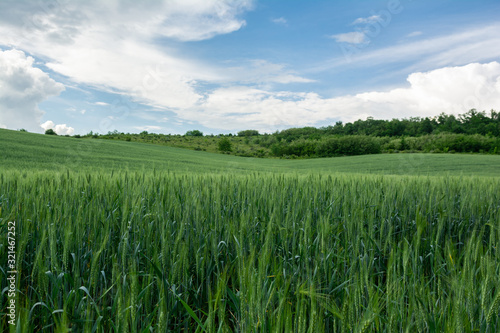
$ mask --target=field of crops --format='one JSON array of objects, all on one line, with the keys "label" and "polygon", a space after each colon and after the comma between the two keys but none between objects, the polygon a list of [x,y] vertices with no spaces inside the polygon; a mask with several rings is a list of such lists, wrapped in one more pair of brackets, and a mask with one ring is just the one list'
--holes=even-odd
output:
[{"label": "field of crops", "polygon": [[[95,151],[96,170],[85,160],[75,161],[69,138],[48,138],[40,136],[39,146],[7,144],[0,165],[0,274],[7,275],[7,221],[16,221],[17,317],[19,331],[94,332],[233,332],[392,332],[407,331],[496,332],[500,330],[500,177],[480,175],[498,169],[498,157],[473,176],[464,176],[465,167],[450,175],[437,176],[438,172],[426,166],[429,176],[362,174],[360,165],[356,174],[327,171],[305,161],[292,172],[282,172],[278,164],[297,161],[268,161],[260,172],[255,161],[248,166],[237,157],[216,155],[207,167],[210,172],[192,171],[181,152],[171,155],[171,162],[160,162],[161,156],[151,156],[156,164],[154,171],[130,162],[130,156],[104,142]],[[7,280],[1,277],[1,331],[7,330]],[[108,150],[116,152],[104,161],[97,156]],[[219,169],[220,158],[232,158],[224,169]],[[46,166],[58,160],[59,164],[51,170]],[[201,152],[188,152],[202,154],[208,160],[212,155]],[[13,137],[3,133],[4,143]],[[34,155],[42,166],[37,169]],[[447,163],[450,170],[457,166]]]},{"label": "field of crops", "polygon": [[348,173],[394,175],[408,175],[495,176],[500,175],[500,155],[446,154],[413,154],[407,153],[341,157],[337,158],[319,158],[311,160],[298,160],[245,158],[142,143],[106,140],[80,139],[42,135],[0,129],[0,170],[46,170],[63,172],[67,170],[86,172],[110,172],[114,170],[169,172],[179,174],[246,174],[253,172],[265,172],[283,174],[317,174]]}]

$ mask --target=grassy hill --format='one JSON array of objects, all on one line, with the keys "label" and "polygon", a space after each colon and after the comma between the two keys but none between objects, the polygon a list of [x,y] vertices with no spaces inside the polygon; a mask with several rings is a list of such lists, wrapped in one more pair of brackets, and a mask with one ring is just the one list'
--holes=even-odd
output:
[{"label": "grassy hill", "polygon": [[237,173],[260,172],[283,173],[351,173],[405,175],[421,175],[496,176],[500,175],[500,155],[438,154],[388,154],[301,160],[268,159],[248,158],[133,142],[91,139],[81,139],[43,135],[9,130],[0,130],[0,165],[4,170],[13,169],[53,170],[64,171],[68,169],[77,171],[94,170],[107,171],[128,170],[133,171],[146,170],[167,171],[175,173]]},{"label": "grassy hill", "polygon": [[91,132],[82,136],[75,134],[75,138],[100,139],[147,143],[208,152],[220,152],[243,157],[304,159],[324,157],[354,156],[371,154],[404,152],[413,153],[463,153],[500,154],[500,113],[493,110],[488,114],[473,109],[468,112],[457,116],[441,114],[432,118],[419,118],[383,120],[367,119],[344,124],[338,121],[334,126],[317,128],[313,127],[291,128],[269,134],[261,134],[255,130],[244,130],[234,134],[205,135],[199,130],[188,131],[185,135],[152,133],[145,131],[138,133],[109,132],[105,135]]}]

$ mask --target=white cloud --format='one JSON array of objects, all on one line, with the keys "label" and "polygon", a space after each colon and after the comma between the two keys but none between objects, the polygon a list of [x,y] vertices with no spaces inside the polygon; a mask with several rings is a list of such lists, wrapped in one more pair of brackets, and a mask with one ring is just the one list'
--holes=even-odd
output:
[{"label": "white cloud", "polygon": [[0,44],[16,47],[48,60],[46,66],[52,70],[65,76],[76,83],[88,84],[101,90],[129,95],[136,101],[161,108],[180,109],[192,106],[202,97],[196,90],[196,84],[201,81],[220,82],[224,80],[224,71],[201,62],[178,55],[173,48],[160,48],[155,43],[160,36],[183,41],[191,41],[207,39],[219,34],[225,34],[238,30],[246,23],[239,17],[241,13],[252,8],[253,0],[166,0],[162,1],[150,0],[140,3],[125,1],[65,1],[48,4],[42,2],[22,1],[0,3]]},{"label": "white cloud", "polygon": [[464,113],[473,107],[479,110],[500,109],[500,63],[493,62],[485,64],[475,63],[459,67],[448,67],[426,72],[417,72],[408,76],[409,88],[399,88],[384,92],[369,92],[332,98],[324,98],[314,93],[273,92],[247,87],[219,88],[207,96],[197,109],[186,110],[183,114],[183,119],[194,120],[207,127],[229,130],[239,130],[247,128],[254,128],[264,132],[271,132],[277,129],[296,126],[313,126],[326,121],[340,120],[350,122],[370,116],[380,119],[387,119],[419,116],[424,117],[432,117],[442,112],[455,114]]},{"label": "white cloud", "polygon": [[359,94],[357,98],[374,103],[392,103],[400,108],[405,116],[409,116],[414,112],[419,115],[428,116],[434,116],[438,113],[443,112],[456,114],[465,112],[472,108],[481,110],[500,109],[500,63],[494,62],[485,64],[473,63],[465,66],[455,67],[447,67],[423,73],[419,72],[411,74],[407,79],[410,84],[410,88],[396,89],[386,92],[375,92]]},{"label": "white cloud", "polygon": [[65,124],[57,124],[54,128],[55,132],[60,135],[72,135],[74,132],[74,128],[70,127]]},{"label": "white cloud", "polygon": [[104,102],[96,102],[92,104],[95,104],[93,105],[102,106],[108,106],[111,104]]},{"label": "white cloud", "polygon": [[135,126],[134,128],[141,131],[149,131],[147,132],[154,131],[159,131],[163,128],[159,126],[149,125],[151,126]]},{"label": "white cloud", "polygon": [[74,128],[70,127],[65,124],[59,124],[55,125],[54,122],[49,120],[40,125],[41,128],[45,131],[49,129],[51,129],[55,131],[58,135],[72,135],[74,132]]},{"label": "white cloud", "polygon": [[[273,92],[247,87],[219,88],[208,95],[198,110],[193,110],[183,113],[183,118],[195,120],[207,127],[231,130],[250,128],[255,128],[265,132],[270,132],[278,128],[295,126],[299,123],[303,126],[313,124],[322,111],[319,105],[322,101],[317,94],[309,93],[277,92]],[[198,114],[206,110],[203,117]]]},{"label": "white cloud", "polygon": [[370,30],[370,26],[378,22],[382,22],[382,18],[378,15],[374,15],[364,18],[358,18],[350,24],[353,25],[366,25],[361,28],[357,26],[356,31],[351,32],[332,35],[330,37],[334,39],[339,43],[346,43],[354,45],[359,45],[361,44],[365,46],[371,41],[367,38],[367,34],[369,35],[373,33]]},{"label": "white cloud", "polygon": [[[196,81],[210,78],[214,79],[218,76],[209,74],[203,66],[167,55],[140,41],[126,40],[112,40],[113,36],[94,36],[82,36],[77,39],[74,46],[69,52],[66,47],[54,48],[53,56],[55,61],[47,63],[47,67],[71,78],[76,82],[90,84],[106,90],[125,93],[142,102],[150,102],[154,105],[176,108],[188,107],[198,100],[199,96],[192,85]],[[113,47],[100,46],[95,44],[106,44]],[[95,45],[89,49],[88,45]]]},{"label": "white cloud", "polygon": [[366,37],[364,33],[360,31],[355,31],[357,32],[352,32],[333,35],[330,37],[341,43],[357,44],[361,44],[367,42]]},{"label": "white cloud", "polygon": [[252,8],[252,1],[245,0],[241,1],[231,0],[174,0],[172,1],[164,1],[162,7],[164,16],[157,20],[161,25],[160,33],[165,36],[175,38],[184,41],[194,41],[208,39],[220,34],[226,34],[238,30],[246,24],[245,20],[238,19],[238,15],[242,12]]},{"label": "white cloud", "polygon": [[421,31],[415,31],[407,35],[407,37],[414,37],[419,36],[423,34]]},{"label": "white cloud", "polygon": [[331,60],[327,63],[317,67],[316,71],[323,71],[336,68],[343,68],[347,65],[351,66],[375,66],[383,64],[392,64],[400,62],[409,62],[414,63],[407,72],[429,68],[429,69],[450,66],[462,65],[474,62],[480,62],[491,61],[500,58],[500,25],[496,23],[488,26],[469,28],[446,35],[399,44],[373,50],[362,49],[358,48],[353,52]]},{"label": "white cloud", "polygon": [[132,35],[150,38],[151,35],[163,36],[183,41],[197,41],[211,38],[217,35],[230,33],[239,29],[247,23],[238,17],[242,12],[253,9],[253,0],[145,0],[140,2],[128,1],[101,1],[97,0],[55,1],[47,3],[39,1],[27,0],[18,1],[5,1],[0,4],[0,17],[4,22],[4,26],[10,26],[16,35],[10,37],[12,42],[20,37],[25,39],[28,32],[31,40],[41,38],[56,44],[72,44],[76,37],[82,34],[81,28],[100,30],[104,25],[115,34],[125,37]]},{"label": "white cloud", "polygon": [[239,61],[239,66],[226,68],[225,73],[225,80],[228,81],[240,83],[263,85],[275,83],[287,84],[290,83],[306,83],[315,82],[313,80],[302,77],[290,70],[283,64],[277,64],[261,59],[245,61]]},{"label": "white cloud", "polygon": [[41,128],[45,131],[49,129],[54,129],[55,124],[53,123],[55,122],[48,120],[50,121],[47,121],[40,125]]},{"label": "white cloud", "polygon": [[55,96],[61,93],[64,89],[63,85],[50,78],[48,74],[37,68],[33,67],[34,60],[32,57],[26,56],[24,52],[16,50],[0,51],[0,123],[8,128],[15,129],[24,128],[31,131],[38,131],[40,122],[44,112],[38,108],[38,104],[51,96]]},{"label": "white cloud", "polygon": [[283,17],[278,18],[272,19],[272,21],[273,23],[283,25],[287,25],[287,20]]},{"label": "white cloud", "polygon": [[367,24],[369,24],[377,22],[381,20],[381,17],[378,15],[372,15],[372,16],[364,18],[357,18],[353,23],[352,21],[352,25]]}]

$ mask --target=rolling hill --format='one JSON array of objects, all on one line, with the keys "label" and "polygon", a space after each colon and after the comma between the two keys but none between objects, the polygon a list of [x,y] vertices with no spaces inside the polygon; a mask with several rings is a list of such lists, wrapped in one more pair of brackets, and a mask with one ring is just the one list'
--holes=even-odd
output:
[{"label": "rolling hill", "polygon": [[140,143],[119,141],[80,139],[36,134],[1,129],[0,134],[0,143],[2,147],[0,154],[0,165],[3,169],[64,170],[98,170],[102,171],[125,170],[135,171],[146,170],[166,171],[176,173],[238,173],[259,172],[282,173],[350,173],[400,175],[446,175],[469,176],[500,176],[500,155],[446,154],[387,154],[302,160],[267,159],[247,158]]}]

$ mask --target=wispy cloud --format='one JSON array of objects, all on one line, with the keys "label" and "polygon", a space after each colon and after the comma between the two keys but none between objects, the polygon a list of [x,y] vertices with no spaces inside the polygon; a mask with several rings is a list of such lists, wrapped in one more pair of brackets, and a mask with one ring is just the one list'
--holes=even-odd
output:
[{"label": "wispy cloud", "polygon": [[366,42],[366,37],[364,33],[359,31],[355,31],[357,32],[351,32],[333,35],[329,37],[334,38],[337,42],[341,43],[358,44],[362,44]]},{"label": "wispy cloud", "polygon": [[276,18],[271,20],[273,23],[281,25],[286,25],[288,24],[287,20],[283,17],[279,17],[281,18]]},{"label": "wispy cloud", "polygon": [[368,17],[362,17],[358,18],[351,23],[351,25],[356,26],[355,31],[351,32],[343,33],[329,36],[334,39],[339,43],[345,43],[353,45],[363,45],[365,46],[371,42],[367,37],[367,33],[369,33],[370,26],[376,23],[381,21],[381,17],[378,15],[373,15]]},{"label": "wispy cloud", "polygon": [[267,85],[275,83],[285,84],[292,83],[305,83],[314,82],[314,80],[303,77],[293,71],[288,69],[286,65],[273,63],[262,59],[253,59],[255,60],[239,61],[237,66],[233,67],[229,67],[224,70],[225,74],[224,81],[231,82],[238,84],[242,83],[247,84]]},{"label": "wispy cloud", "polygon": [[176,0],[161,2],[162,6],[159,12],[165,15],[159,19],[152,19],[152,21],[160,25],[160,33],[166,36],[178,39],[184,41],[194,41],[208,39],[217,35],[230,33],[237,30],[246,25],[246,21],[237,17],[243,12],[249,10],[253,7],[253,0],[247,0],[240,1],[232,0],[220,1],[216,0]]},{"label": "wispy cloud", "polygon": [[155,43],[155,38],[164,37],[185,41],[208,39],[218,34],[226,34],[240,29],[246,22],[240,18],[241,12],[252,9],[253,1],[184,0],[160,1],[147,0],[147,5],[130,3],[114,2],[92,0],[88,2],[59,2],[49,8],[35,1],[0,2],[0,44],[24,50],[43,59],[48,59],[46,66],[77,84],[86,84],[101,90],[126,94],[136,101],[159,107],[184,108],[193,105],[201,96],[196,90],[195,84],[200,81],[216,81],[222,78],[217,69],[203,62],[178,56],[175,49],[163,50]]},{"label": "wispy cloud", "polygon": [[381,17],[378,15],[371,15],[373,16],[362,18],[357,18],[354,22],[353,20],[352,25],[367,24],[369,24],[377,22],[381,20]]},{"label": "wispy cloud", "polygon": [[423,34],[423,32],[419,31],[415,31],[411,33],[406,36],[407,37],[415,37],[419,36]]},{"label": "wispy cloud", "polygon": [[[180,57],[176,48],[160,48],[154,39],[160,36],[186,41],[208,39],[217,34],[226,34],[240,29],[245,23],[240,17],[241,12],[252,9],[253,0],[238,1],[198,0],[149,1],[148,6],[138,5],[124,10],[122,2],[101,2],[93,0],[80,6],[72,2],[65,2],[50,11],[44,10],[34,2],[22,2],[25,11],[16,10],[15,5],[9,6],[0,5],[1,17],[14,12],[18,19],[0,25],[0,44],[22,49],[47,60],[46,67],[69,78],[71,83],[88,85],[103,91],[127,95],[135,102],[184,115],[183,110],[194,107],[204,98],[205,92],[199,88],[199,82],[216,85],[243,84],[262,86],[273,84],[305,83],[314,81],[303,77],[281,64],[276,64],[263,60],[251,60],[234,67],[222,68],[220,64],[213,64],[190,57]],[[46,25],[34,25],[29,27],[32,39],[21,38],[26,31],[21,22],[29,21],[35,16]],[[285,24],[286,18],[276,18],[275,23]],[[54,35],[65,35],[67,39],[55,38]],[[94,102],[98,106],[108,106],[103,102]]]},{"label": "wispy cloud", "polygon": [[473,62],[491,61],[500,57],[500,24],[496,23],[487,26],[467,28],[456,32],[436,37],[412,41],[372,50],[364,49],[354,49],[350,57],[337,57],[316,67],[315,71],[323,71],[348,66],[352,68],[358,67],[400,63],[412,63],[410,70],[420,70],[424,68],[429,69],[452,65],[462,65]]},{"label": "wispy cloud", "polygon": [[162,127],[153,125],[148,125],[144,126],[134,126],[135,129],[142,131],[158,131],[162,130]]}]

